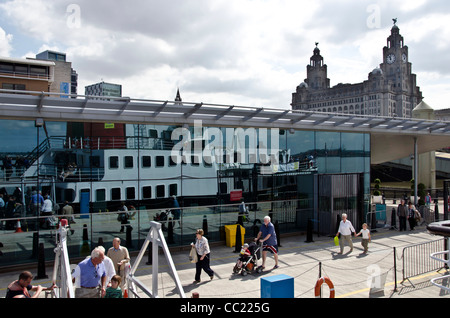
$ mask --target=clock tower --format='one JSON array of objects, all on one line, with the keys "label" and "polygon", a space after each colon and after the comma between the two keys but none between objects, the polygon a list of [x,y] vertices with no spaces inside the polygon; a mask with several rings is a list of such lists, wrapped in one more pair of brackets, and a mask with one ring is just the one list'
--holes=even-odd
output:
[{"label": "clock tower", "polygon": [[320,49],[318,47],[318,42],[315,43],[316,46],[310,59],[310,63],[307,67],[307,79],[305,79],[305,83],[312,89],[326,89],[330,88],[330,81],[327,77],[327,66],[324,62],[324,60],[320,53]]},{"label": "clock tower", "polygon": [[412,66],[409,61],[408,52],[408,47],[404,43],[404,39],[397,24],[397,19],[393,19],[394,24],[391,30],[391,34],[387,39],[387,45],[383,49],[383,62],[380,66],[384,76],[386,89],[391,93],[390,97],[396,101],[393,104],[392,110],[387,113],[394,114],[400,117],[411,117],[413,108],[422,101],[422,95],[416,84],[416,75],[412,73]]}]

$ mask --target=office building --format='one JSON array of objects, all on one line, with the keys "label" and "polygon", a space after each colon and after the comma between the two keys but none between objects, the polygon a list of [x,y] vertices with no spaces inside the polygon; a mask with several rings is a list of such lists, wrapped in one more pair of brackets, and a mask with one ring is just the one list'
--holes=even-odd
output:
[{"label": "office building", "polygon": [[376,68],[370,72],[366,81],[354,84],[344,84],[340,83],[331,87],[327,72],[327,68],[317,43],[307,69],[307,78],[296,88],[296,92],[292,94],[292,109],[323,112],[408,118],[412,117],[412,111],[422,100],[422,93],[416,83],[416,75],[412,73],[412,65],[409,59],[408,48],[405,44],[403,36],[401,36],[399,27],[395,23],[387,40],[387,44],[383,49],[383,62]]}]

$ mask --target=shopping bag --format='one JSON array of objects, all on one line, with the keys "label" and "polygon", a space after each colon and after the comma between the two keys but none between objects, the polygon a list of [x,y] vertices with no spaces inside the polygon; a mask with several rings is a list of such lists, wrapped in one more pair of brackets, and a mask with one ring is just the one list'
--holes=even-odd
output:
[{"label": "shopping bag", "polygon": [[334,238],[334,242],[335,246],[338,246],[339,244],[339,240],[338,236],[335,236]]},{"label": "shopping bag", "polygon": [[197,263],[198,259],[197,257],[197,253],[195,247],[192,247],[189,255],[189,259],[191,263]]}]

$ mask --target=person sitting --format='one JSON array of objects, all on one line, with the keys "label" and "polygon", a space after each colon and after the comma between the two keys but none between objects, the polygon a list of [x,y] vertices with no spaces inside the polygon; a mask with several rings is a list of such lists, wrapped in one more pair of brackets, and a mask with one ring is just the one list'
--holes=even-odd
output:
[{"label": "person sitting", "polygon": [[[56,287],[54,284],[48,288],[43,287],[40,285],[34,286],[30,284],[33,278],[32,274],[28,271],[24,271],[19,275],[19,279],[9,284],[7,289],[7,293],[5,298],[38,298],[42,291],[52,290]],[[30,291],[35,292],[31,297]]]}]

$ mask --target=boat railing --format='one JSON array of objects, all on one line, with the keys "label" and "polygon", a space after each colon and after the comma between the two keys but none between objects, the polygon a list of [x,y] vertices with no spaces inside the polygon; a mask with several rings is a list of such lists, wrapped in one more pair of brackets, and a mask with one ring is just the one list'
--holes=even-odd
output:
[{"label": "boat railing", "polygon": [[163,138],[147,137],[137,137],[133,136],[129,137],[123,136],[91,136],[93,137],[77,138],[67,137],[64,146],[67,149],[90,149],[94,150],[107,149],[125,149],[170,150],[174,147],[174,142]]},{"label": "boat railing", "polygon": [[0,181],[14,183],[27,183],[34,182],[39,178],[43,182],[50,180],[58,182],[64,182],[99,181],[104,177],[105,169],[101,167],[97,168],[93,167],[76,167],[63,169],[53,164],[39,164],[39,172],[36,168],[32,173],[24,174],[22,170],[17,169],[17,168],[10,173],[6,173],[4,170],[0,171]]}]

